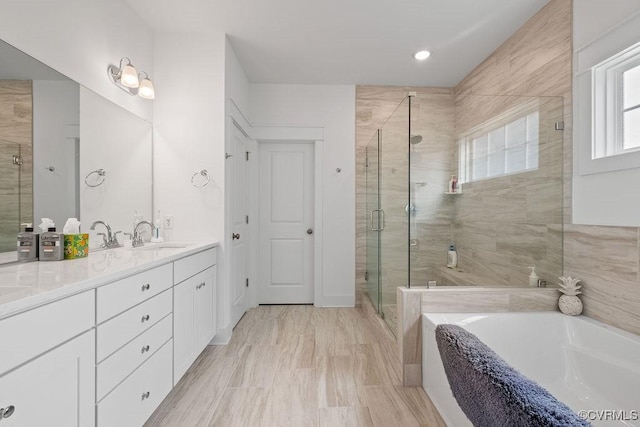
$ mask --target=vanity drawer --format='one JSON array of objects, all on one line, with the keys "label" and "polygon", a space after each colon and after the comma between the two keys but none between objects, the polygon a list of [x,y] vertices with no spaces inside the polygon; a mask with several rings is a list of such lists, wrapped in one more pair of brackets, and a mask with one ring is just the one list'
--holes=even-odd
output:
[{"label": "vanity drawer", "polygon": [[178,260],[174,262],[174,283],[177,284],[194,275],[216,264],[217,262],[217,248],[212,248]]},{"label": "vanity drawer", "polygon": [[5,319],[0,320],[0,374],[9,370],[90,329],[94,326],[95,310],[94,291],[90,290]]},{"label": "vanity drawer", "polygon": [[97,323],[99,324],[137,304],[138,304],[171,287],[173,283],[172,278],[173,268],[171,263],[165,265],[131,276],[101,287],[97,289]]},{"label": "vanity drawer", "polygon": [[97,413],[97,425],[101,427],[122,426],[142,426],[171,390],[172,386],[172,341],[169,341],[114,390],[98,404]]},{"label": "vanity drawer", "polygon": [[97,400],[99,401],[119,383],[144,362],[164,344],[172,338],[172,315],[168,315],[155,325],[125,346],[109,357],[97,366]]},{"label": "vanity drawer", "polygon": [[134,307],[118,316],[97,327],[97,361],[99,362],[142,333],[172,312],[172,290],[168,290]]}]

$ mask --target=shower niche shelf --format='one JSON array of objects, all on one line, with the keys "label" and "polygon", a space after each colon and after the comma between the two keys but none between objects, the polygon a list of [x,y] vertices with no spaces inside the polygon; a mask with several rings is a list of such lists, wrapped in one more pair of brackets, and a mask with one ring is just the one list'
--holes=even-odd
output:
[{"label": "shower niche shelf", "polygon": [[445,192],[442,194],[449,195],[460,195],[463,193],[461,192]]}]

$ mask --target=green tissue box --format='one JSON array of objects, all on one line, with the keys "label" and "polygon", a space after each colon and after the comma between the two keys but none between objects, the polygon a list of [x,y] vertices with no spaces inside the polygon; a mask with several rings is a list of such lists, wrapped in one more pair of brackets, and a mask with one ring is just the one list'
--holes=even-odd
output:
[{"label": "green tissue box", "polygon": [[64,259],[74,259],[87,257],[89,252],[89,234],[64,234]]}]

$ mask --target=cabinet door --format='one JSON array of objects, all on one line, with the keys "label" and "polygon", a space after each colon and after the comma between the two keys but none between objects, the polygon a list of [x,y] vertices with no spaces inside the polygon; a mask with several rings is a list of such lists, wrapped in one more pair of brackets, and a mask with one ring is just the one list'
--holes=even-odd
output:
[{"label": "cabinet door", "polygon": [[173,312],[174,330],[174,385],[178,382],[194,360],[195,339],[194,318],[194,284],[190,281],[186,281],[174,287],[174,314]]},{"label": "cabinet door", "polygon": [[214,336],[216,331],[216,314],[215,301],[216,267],[213,266],[197,274],[174,287],[174,386]]},{"label": "cabinet door", "polygon": [[[65,427],[75,426],[80,427],[95,426],[95,375],[94,371],[95,361],[95,336],[93,331],[89,331],[52,351],[7,374],[0,378],[0,405],[6,418],[1,419],[3,427],[15,426],[26,427],[34,426]],[[7,410],[12,410],[11,416],[7,416]]]},{"label": "cabinet door", "polygon": [[199,282],[195,288],[194,300],[195,310],[195,320],[196,339],[195,337],[196,353],[198,354],[207,346],[215,334],[215,326],[216,312],[214,303],[216,266],[206,270],[201,274]]}]

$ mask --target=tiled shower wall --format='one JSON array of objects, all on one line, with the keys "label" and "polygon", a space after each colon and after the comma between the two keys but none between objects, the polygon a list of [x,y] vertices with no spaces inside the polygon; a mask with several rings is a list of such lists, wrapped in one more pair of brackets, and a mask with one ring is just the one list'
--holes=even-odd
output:
[{"label": "tiled shower wall", "polygon": [[[583,281],[584,314],[640,335],[640,230],[636,227],[609,227],[571,224],[572,124],[572,0],[551,0],[547,5],[456,86],[454,94],[541,96],[561,96],[564,101],[563,109],[565,128],[563,135],[564,154],[563,159],[564,172],[563,202],[564,230],[562,234],[564,249],[564,274],[580,277]],[[392,112],[408,91],[421,89],[360,87],[357,92],[357,222],[356,251],[357,295],[360,295],[364,280],[365,263],[364,242],[364,147],[375,130]]]},{"label": "tiled shower wall", "polygon": [[[0,252],[15,250],[16,235],[19,230],[20,224],[24,222],[32,222],[33,212],[32,157],[32,81],[0,80],[0,163],[0,219]],[[12,164],[13,156],[21,153],[23,164],[18,171],[18,166]]]},{"label": "tiled shower wall", "polygon": [[555,129],[555,123],[563,121],[563,99],[559,97],[487,96],[464,95],[456,98],[456,135],[467,135],[471,129],[480,134],[492,131],[497,124],[486,126],[505,114],[516,114],[519,118],[523,113],[518,108],[537,109],[539,125],[535,128],[538,138],[538,166],[533,170],[463,184],[463,194],[454,197],[455,203],[453,238],[458,254],[458,270],[441,268],[444,285],[528,286],[529,266],[535,267],[539,277],[544,280],[553,280],[562,275],[562,182],[563,132]]},{"label": "tiled shower wall", "polygon": [[583,292],[584,314],[604,322],[640,334],[640,312],[639,229],[635,227],[609,227],[571,224],[572,138],[572,0],[553,0],[536,15],[456,87],[456,93],[509,94],[540,96],[562,96],[564,100],[565,129],[564,134],[564,274],[580,277],[583,281]]}]

